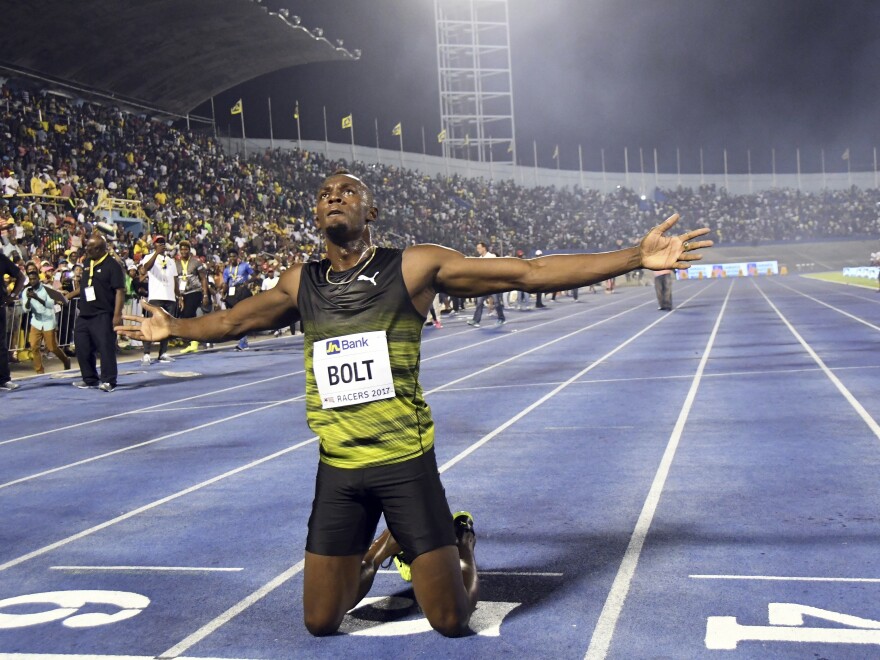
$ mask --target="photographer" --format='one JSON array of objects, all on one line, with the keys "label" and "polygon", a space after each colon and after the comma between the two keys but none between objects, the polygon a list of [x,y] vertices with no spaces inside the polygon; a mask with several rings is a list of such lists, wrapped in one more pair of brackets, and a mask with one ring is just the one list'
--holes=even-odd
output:
[{"label": "photographer", "polygon": [[24,310],[29,313],[29,339],[34,369],[37,374],[44,374],[44,370],[40,348],[41,342],[45,342],[46,349],[54,354],[62,361],[65,371],[71,367],[71,360],[59,347],[56,338],[56,325],[55,308],[56,296],[64,300],[60,294],[51,295],[48,288],[40,282],[39,274],[35,266],[29,266],[27,272],[27,276],[29,284],[22,295],[22,301]]},{"label": "photographer", "polygon": [[[176,316],[179,293],[179,280],[177,266],[173,258],[167,255],[167,242],[165,236],[157,235],[153,240],[153,252],[147,255],[139,270],[141,278],[148,277],[148,302],[155,306],[160,307],[172,316]],[[173,358],[167,355],[169,339],[165,338],[159,342],[158,362],[165,363],[173,362]],[[153,343],[146,341],[142,344],[144,349],[142,364],[146,366],[151,365],[150,352]],[[150,317],[149,312],[145,312],[145,316]]]}]

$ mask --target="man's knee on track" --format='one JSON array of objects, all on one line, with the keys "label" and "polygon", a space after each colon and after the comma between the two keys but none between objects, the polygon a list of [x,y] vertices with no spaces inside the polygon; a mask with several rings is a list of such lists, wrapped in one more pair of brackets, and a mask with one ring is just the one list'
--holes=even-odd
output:
[{"label": "man's knee on track", "polygon": [[345,615],[339,616],[332,616],[319,613],[315,613],[305,612],[304,619],[305,626],[310,634],[317,637],[326,636],[336,633]]},{"label": "man's knee on track", "polygon": [[470,617],[470,613],[459,612],[452,610],[447,612],[443,612],[427,616],[429,622],[434,630],[446,637],[459,637],[467,635],[471,633],[468,625]]}]

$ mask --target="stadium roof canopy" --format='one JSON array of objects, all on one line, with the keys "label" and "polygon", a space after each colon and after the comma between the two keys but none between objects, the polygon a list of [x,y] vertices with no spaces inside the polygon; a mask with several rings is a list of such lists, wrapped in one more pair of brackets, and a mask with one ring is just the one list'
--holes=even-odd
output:
[{"label": "stadium roof canopy", "polygon": [[84,92],[108,95],[123,103],[143,105],[152,109],[182,116],[215,95],[238,84],[273,71],[302,64],[359,58],[360,54],[329,43],[319,28],[311,31],[297,24],[300,20],[284,11],[270,12],[254,0],[46,0],[36,3],[24,0],[3,2],[3,36],[0,40],[0,67],[10,72],[40,77],[48,82],[73,84]]}]

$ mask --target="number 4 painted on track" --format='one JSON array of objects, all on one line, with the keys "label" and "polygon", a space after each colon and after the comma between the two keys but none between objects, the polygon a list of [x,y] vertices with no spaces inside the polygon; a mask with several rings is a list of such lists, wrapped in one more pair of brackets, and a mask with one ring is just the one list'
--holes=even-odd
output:
[{"label": "number 4 painted on track", "polygon": [[[705,642],[707,649],[728,650],[736,649],[739,641],[770,641],[814,643],[861,644],[880,645],[880,621],[855,616],[809,606],[791,603],[768,603],[768,616],[769,626],[750,626],[738,624],[736,617],[724,616],[708,616]],[[805,615],[840,624],[849,628],[823,628],[803,627]]]}]

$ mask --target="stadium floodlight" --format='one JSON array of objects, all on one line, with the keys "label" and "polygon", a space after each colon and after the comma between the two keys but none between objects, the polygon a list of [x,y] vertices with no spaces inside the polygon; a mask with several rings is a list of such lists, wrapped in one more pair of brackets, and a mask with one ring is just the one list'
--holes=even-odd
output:
[{"label": "stadium floodlight", "polygon": [[301,17],[297,15],[293,15],[290,20],[295,25],[300,25],[301,21]]},{"label": "stadium floodlight", "polygon": [[281,8],[278,13],[283,17],[286,18],[289,16],[289,10],[286,8]]},{"label": "stadium floodlight", "polygon": [[323,29],[319,27],[315,27],[317,28],[313,28],[312,33],[317,37],[322,37],[323,35]]},{"label": "stadium floodlight", "polygon": [[345,42],[341,39],[336,39],[336,43],[338,47],[343,47],[344,43]]},{"label": "stadium floodlight", "polygon": [[354,49],[352,52],[353,56],[356,58],[360,58],[362,54],[360,49]]}]

